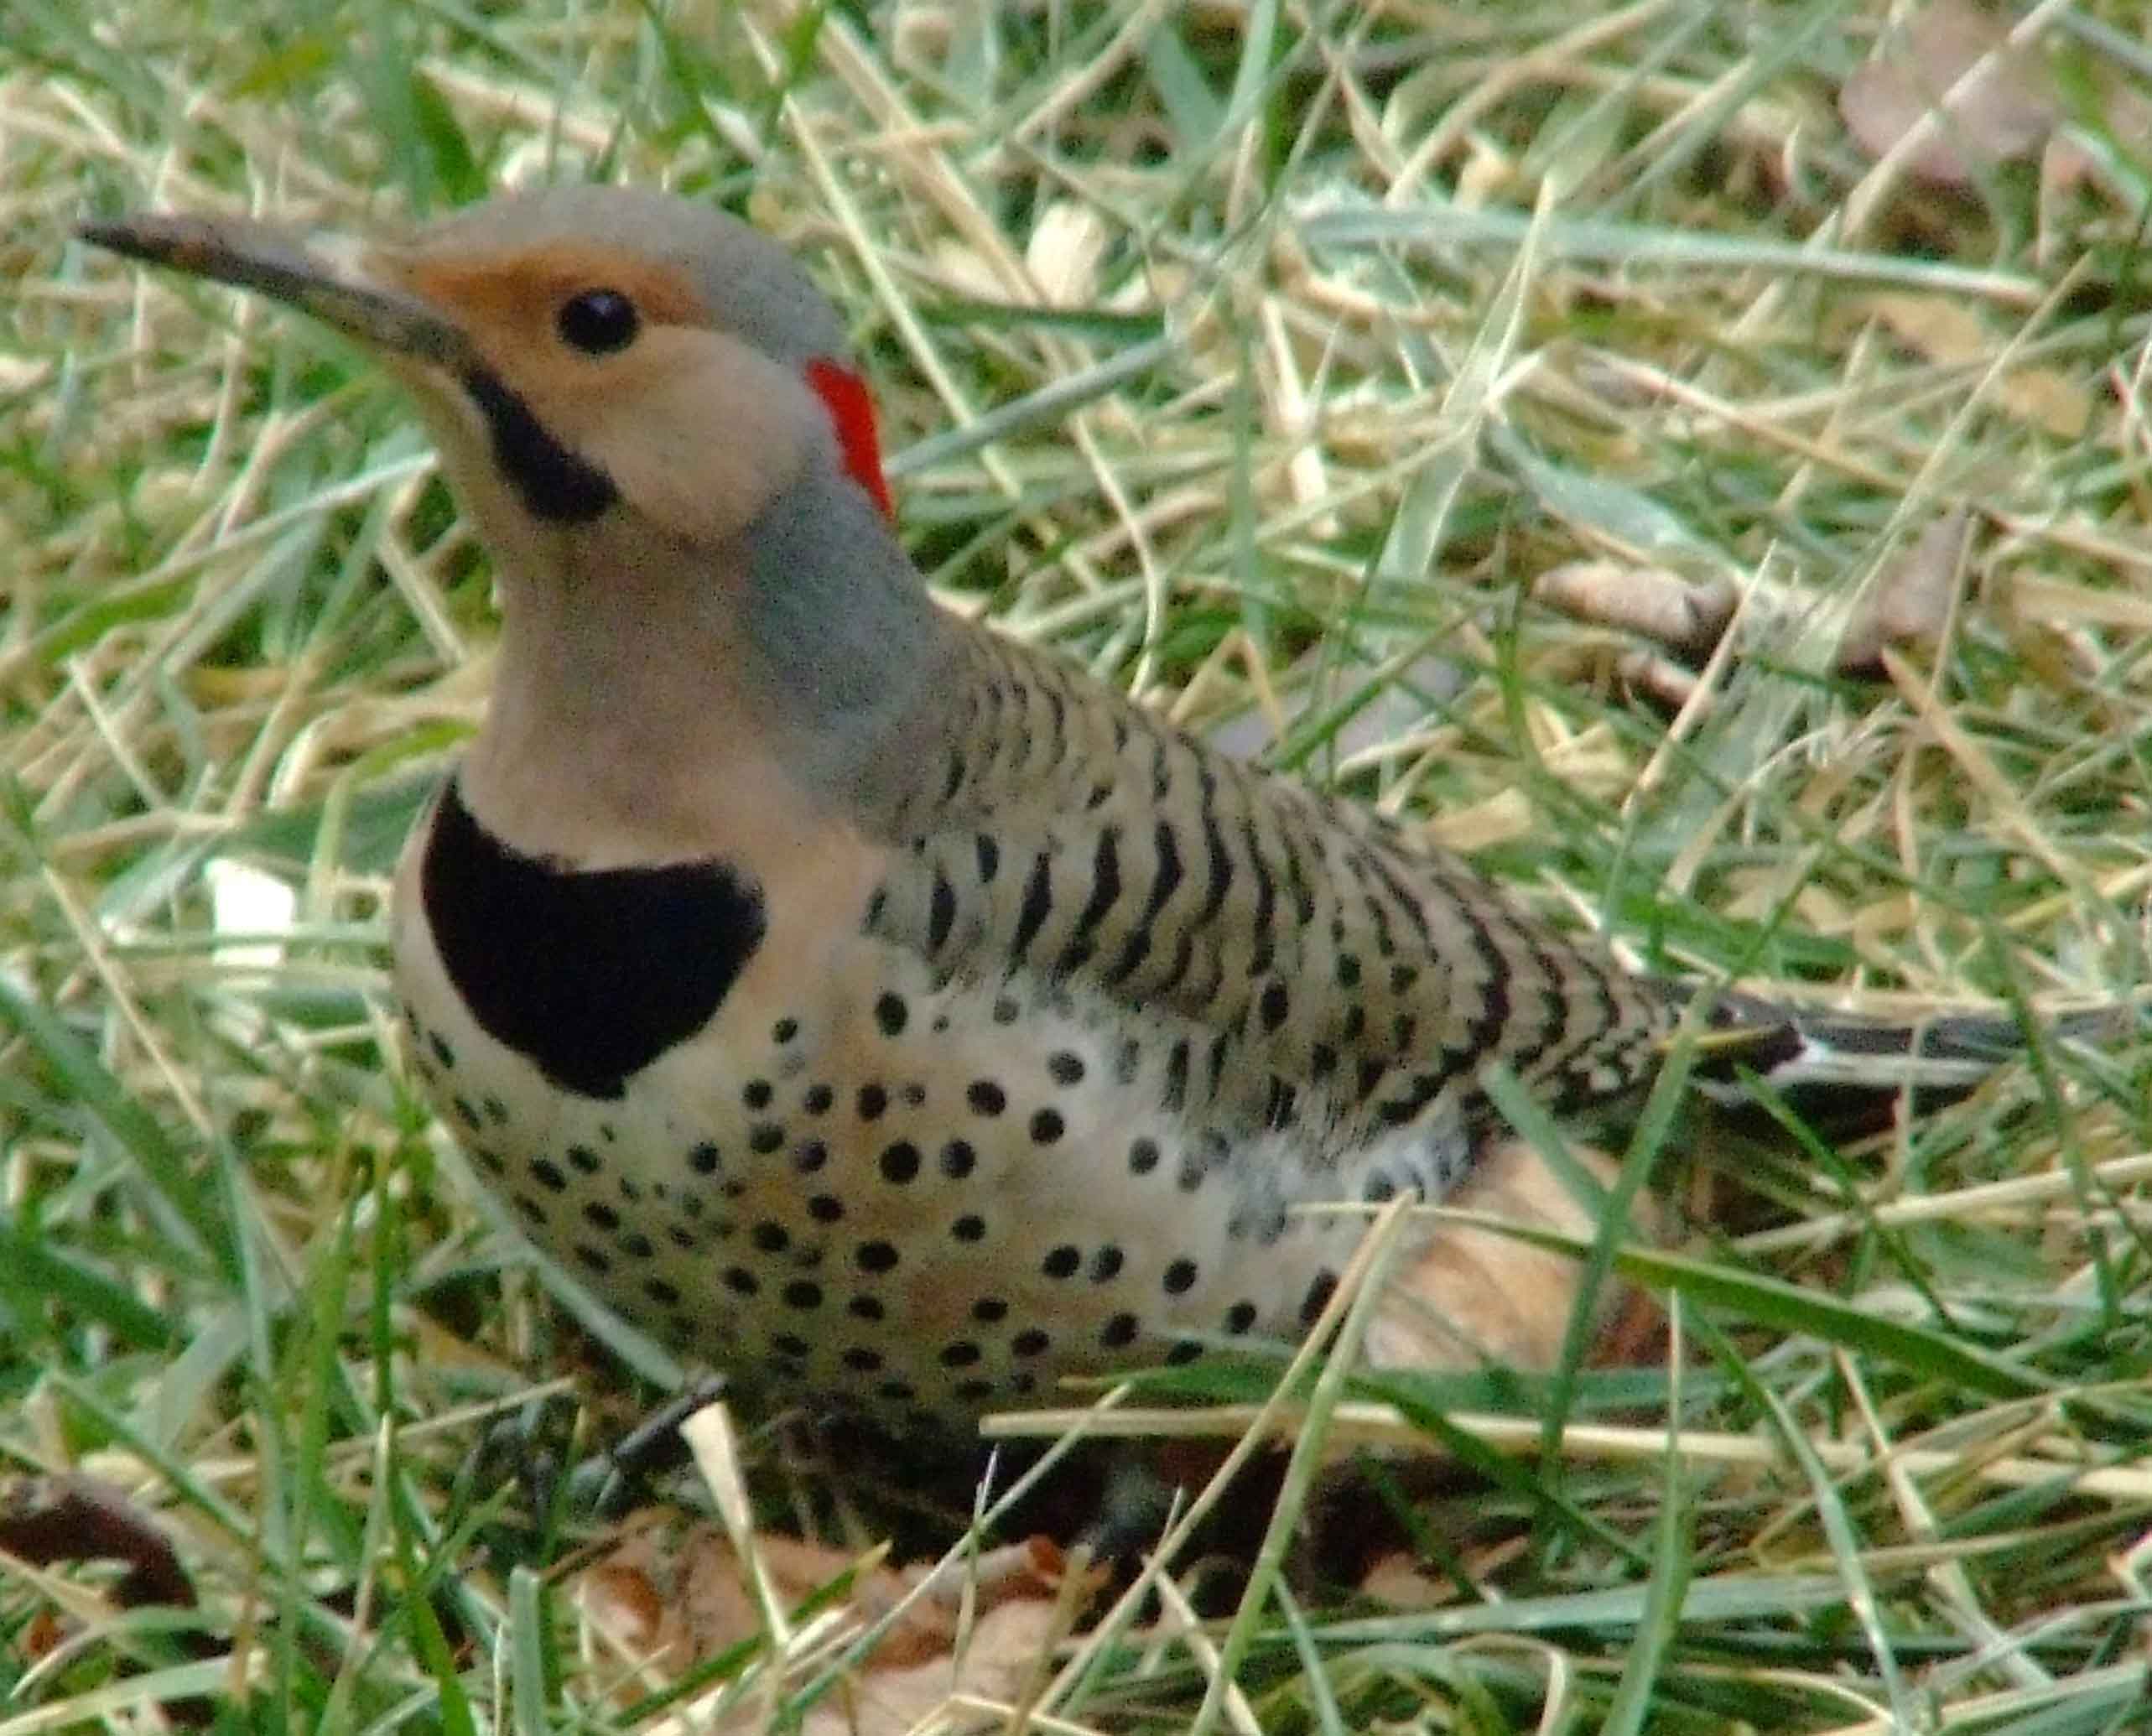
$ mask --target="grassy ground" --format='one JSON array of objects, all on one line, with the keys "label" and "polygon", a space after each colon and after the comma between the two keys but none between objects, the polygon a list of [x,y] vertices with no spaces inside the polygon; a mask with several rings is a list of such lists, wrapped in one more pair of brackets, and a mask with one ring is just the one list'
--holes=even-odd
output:
[{"label": "grassy ground", "polygon": [[[1858,147],[1837,103],[1894,9],[1870,3],[1437,6],[832,7],[133,4],[10,0],[0,16],[0,138],[13,291],[0,377],[0,1463],[98,1469],[166,1524],[204,1603],[194,1626],[249,1648],[233,1728],[605,1728],[624,1713],[548,1580],[567,1545],[459,1471],[486,1425],[571,1375],[586,1396],[627,1385],[452,1177],[395,1066],[381,997],[384,879],[420,789],[475,717],[494,628],[486,573],[395,397],[337,346],[257,304],[125,272],[65,240],[70,216],[154,205],[384,223],[548,176],[658,182],[746,212],[803,250],[850,315],[882,403],[907,538],[942,592],[1299,774],[1420,817],[1529,898],[1656,967],[1932,1004],[2099,1000],[2145,982],[2152,565],[2139,224],[2152,175],[2142,5],[2082,6],[2045,39],[2056,139],[1946,189]],[[1684,1259],[1634,1270],[1680,1297],[1681,1374],[1583,1375],[1495,1489],[1422,1510],[1443,1602],[1408,1613],[1259,1598],[1230,1634],[1249,1698],[1205,1709],[1258,1728],[2101,1731],[2144,1727],[2149,1549],[2145,1068],[2130,1051],[2100,1065],[2052,1053],[1920,1128],[1856,1151],[1777,1145],[1692,1168]],[[146,1701],[234,1680],[143,1613],[114,1622],[80,1572],[0,1566],[0,1732],[124,1723]],[[1535,600],[1536,576],[1580,559],[1748,594],[1737,633],[1671,728],[1632,631]],[[1839,630],[1925,531],[1962,510],[1972,528],[1953,606],[1864,678],[1838,673]],[[1106,1650],[1038,1728],[1188,1728],[1215,1651]]]}]

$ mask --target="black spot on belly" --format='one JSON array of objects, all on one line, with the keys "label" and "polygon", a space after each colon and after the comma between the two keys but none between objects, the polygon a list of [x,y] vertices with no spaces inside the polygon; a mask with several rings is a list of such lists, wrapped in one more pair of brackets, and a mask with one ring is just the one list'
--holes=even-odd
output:
[{"label": "black spot on belly", "polygon": [[515,850],[486,831],[465,806],[452,777],[439,803],[420,869],[424,910],[449,976],[483,1029],[564,1089],[592,1098],[621,1097],[626,1078],[705,1026],[762,941],[767,928],[762,890],[752,879],[717,860],[648,867],[580,871]]}]

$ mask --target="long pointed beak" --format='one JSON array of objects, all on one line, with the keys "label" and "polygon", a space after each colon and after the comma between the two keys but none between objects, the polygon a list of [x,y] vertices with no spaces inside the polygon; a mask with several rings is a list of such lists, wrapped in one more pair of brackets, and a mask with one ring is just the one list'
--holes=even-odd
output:
[{"label": "long pointed beak", "polygon": [[471,345],[459,328],[418,299],[371,280],[309,252],[296,237],[272,226],[244,218],[148,215],[109,222],[85,223],[77,231],[82,240],[124,256],[265,294],[306,313],[373,350],[458,371],[476,359]]}]

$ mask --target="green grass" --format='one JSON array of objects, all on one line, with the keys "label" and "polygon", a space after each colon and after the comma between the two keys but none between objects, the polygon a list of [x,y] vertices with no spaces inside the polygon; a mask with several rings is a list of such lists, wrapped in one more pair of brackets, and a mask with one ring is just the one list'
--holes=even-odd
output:
[{"label": "green grass", "polygon": [[[71,219],[157,204],[382,226],[548,176],[657,182],[747,214],[800,249],[848,314],[881,402],[907,540],[941,594],[1293,772],[1427,821],[1527,899],[1650,967],[1906,1004],[2099,1001],[2144,986],[2152,784],[2152,502],[2142,242],[2152,178],[2150,13],[2134,0],[2078,8],[2044,50],[2082,176],[2006,163],[1952,192],[1873,169],[1835,107],[1889,10],[1877,4],[1092,8],[270,5],[10,3],[0,15],[0,124],[11,275],[0,393],[0,1467],[95,1470],[166,1523],[203,1603],[180,1623],[249,1651],[230,1729],[607,1729],[626,1716],[551,1575],[578,1540],[465,1463],[486,1427],[570,1381],[599,1439],[648,1397],[459,1183],[394,1062],[382,995],[386,875],[423,789],[476,717],[494,626],[486,574],[398,400],[340,345],[257,303],[124,270],[69,242]],[[1061,1728],[1506,1730],[2102,1732],[2144,1727],[2152,1494],[2147,1070],[2141,1045],[2097,1063],[2048,1051],[1952,1110],[1869,1149],[1675,1144],[1691,1225],[1677,1252],[1602,1249],[1615,1271],[1678,1299],[1682,1371],[1317,1386],[1336,1438],[1396,1424],[1479,1465],[1492,1481],[1414,1511],[1447,1603],[1400,1614],[1270,1587],[1193,1650],[1094,1644],[1045,1702]],[[0,1568],[0,1732],[117,1725],[145,1701],[229,1685],[149,1614],[96,1617],[96,1568]],[[1538,574],[1589,559],[1750,590],[1737,649],[1675,729],[1621,679],[1634,636],[1534,601]],[[1858,598],[1942,514],[1972,514],[1971,587],[1940,640],[1876,680],[1839,674],[1831,653]],[[254,868],[294,895],[267,964],[212,909],[212,864]],[[751,1436],[769,1514],[829,1510],[829,1490]],[[1203,1372],[1216,1396],[1261,1402],[1276,1368]],[[55,1653],[32,1642],[50,1611],[89,1623]]]}]

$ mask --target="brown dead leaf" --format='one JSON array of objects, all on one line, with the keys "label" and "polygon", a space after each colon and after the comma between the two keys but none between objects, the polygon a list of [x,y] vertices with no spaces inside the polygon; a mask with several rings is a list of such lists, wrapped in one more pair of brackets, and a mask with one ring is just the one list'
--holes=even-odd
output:
[{"label": "brown dead leaf", "polygon": [[[1863,307],[1884,322],[1900,340],[1934,362],[1949,366],[1983,365],[1994,356],[1999,341],[1973,309],[1944,298],[1911,292],[1878,292],[1863,299]],[[2082,439],[2092,419],[2093,406],[2090,393],[2066,377],[2048,368],[2026,367],[2009,371],[1996,385],[1996,401],[2012,415],[2065,439]]]},{"label": "brown dead leaf", "polygon": [[1971,514],[1961,508],[1941,517],[1879,574],[1848,626],[1839,648],[1837,666],[1842,673],[1869,678],[1880,674],[1883,648],[1931,648],[1940,642],[1957,594],[1972,525]]},{"label": "brown dead leaf", "polygon": [[[943,1650],[908,1668],[873,1671],[849,1687],[839,1706],[835,1693],[810,1713],[800,1728],[803,1736],[904,1736],[938,1715],[956,1694],[993,1706],[1010,1706],[1021,1698],[1043,1658],[1063,1636],[1056,1631],[1057,1609],[1051,1600],[1029,1599],[1000,1604],[980,1618],[960,1659]],[[975,1708],[960,1713],[952,1710],[935,1728],[952,1733],[1002,1729],[1010,1725],[1006,1713]]]},{"label": "brown dead leaf", "polygon": [[[1448,1228],[1394,1275],[1365,1337],[1365,1355],[1374,1367],[1421,1371],[1477,1368],[1486,1357],[1520,1369],[1549,1369],[1559,1362],[1583,1269],[1576,1259],[1495,1230],[1462,1225]],[[1573,1236],[1592,1236],[1598,1227],[1535,1148],[1520,1139],[1492,1146],[1444,1204]],[[1600,1292],[1598,1330],[1591,1361],[1624,1357],[1655,1333],[1656,1310],[1639,1292],[1611,1282]],[[1573,1146],[1571,1156],[1609,1188],[1619,1167],[1596,1150]],[[1648,1201],[1637,1205],[1640,1234],[1656,1236],[1661,1224]]]},{"label": "brown dead leaf", "polygon": [[1721,580],[1697,584],[1662,569],[1635,567],[1608,559],[1565,563],[1542,573],[1531,586],[1533,600],[1583,620],[1645,635],[1693,662],[1707,657],[1729,623],[1739,600],[1731,585]]},{"label": "brown dead leaf", "polygon": [[[662,1511],[640,1516],[611,1556],[585,1572],[580,1593],[599,1625],[630,1650],[678,1668],[762,1634],[762,1622],[735,1552],[720,1527]],[[876,1621],[924,1583],[928,1592],[905,1611],[870,1661],[873,1670],[905,1666],[949,1646],[967,1577],[980,1609],[1024,1598],[1053,1600],[1065,1572],[1066,1560],[1051,1541],[1040,1537],[980,1553],[956,1572],[863,1564],[856,1554],[777,1533],[756,1537],[756,1549],[781,1598],[795,1604],[856,1568],[848,1601],[862,1622]]]},{"label": "brown dead leaf", "polygon": [[17,1645],[22,1656],[31,1661],[39,1661],[58,1648],[66,1639],[66,1630],[57,1612],[49,1607],[41,1607],[34,1614],[29,1624],[18,1636]]},{"label": "brown dead leaf", "polygon": [[[943,1567],[891,1568],[840,1550],[779,1535],[756,1537],[755,1549],[782,1601],[795,1604],[849,1572],[856,1573],[844,1607],[861,1627],[874,1623],[923,1586],[845,1689],[819,1704],[802,1728],[808,1736],[897,1736],[958,1692],[995,1701],[1015,1697],[1049,1645],[1068,1562],[1051,1541],[1037,1537]],[[640,1515],[610,1557],[585,1572],[576,1590],[592,1623],[623,1650],[668,1677],[764,1631],[741,1562],[720,1527],[668,1511]],[[975,1614],[962,1658],[954,1657],[967,1586]]]},{"label": "brown dead leaf", "polygon": [[1617,661],[1616,673],[1624,689],[1667,714],[1677,713],[1692,699],[1700,678],[1692,670],[1671,658],[1652,652],[1634,651],[1624,653]]},{"label": "brown dead leaf", "polygon": [[1840,112],[1855,141],[1874,159],[1889,154],[1983,57],[1993,57],[1957,92],[1941,117],[1909,148],[1903,162],[1907,174],[1933,185],[1969,185],[1979,168],[2030,157],[2043,143],[2058,117],[2058,106],[2049,69],[2037,55],[2005,47],[2009,32],[1999,20],[1964,0],[1936,0],[1916,13],[1899,40],[1850,75],[1840,93]]}]

